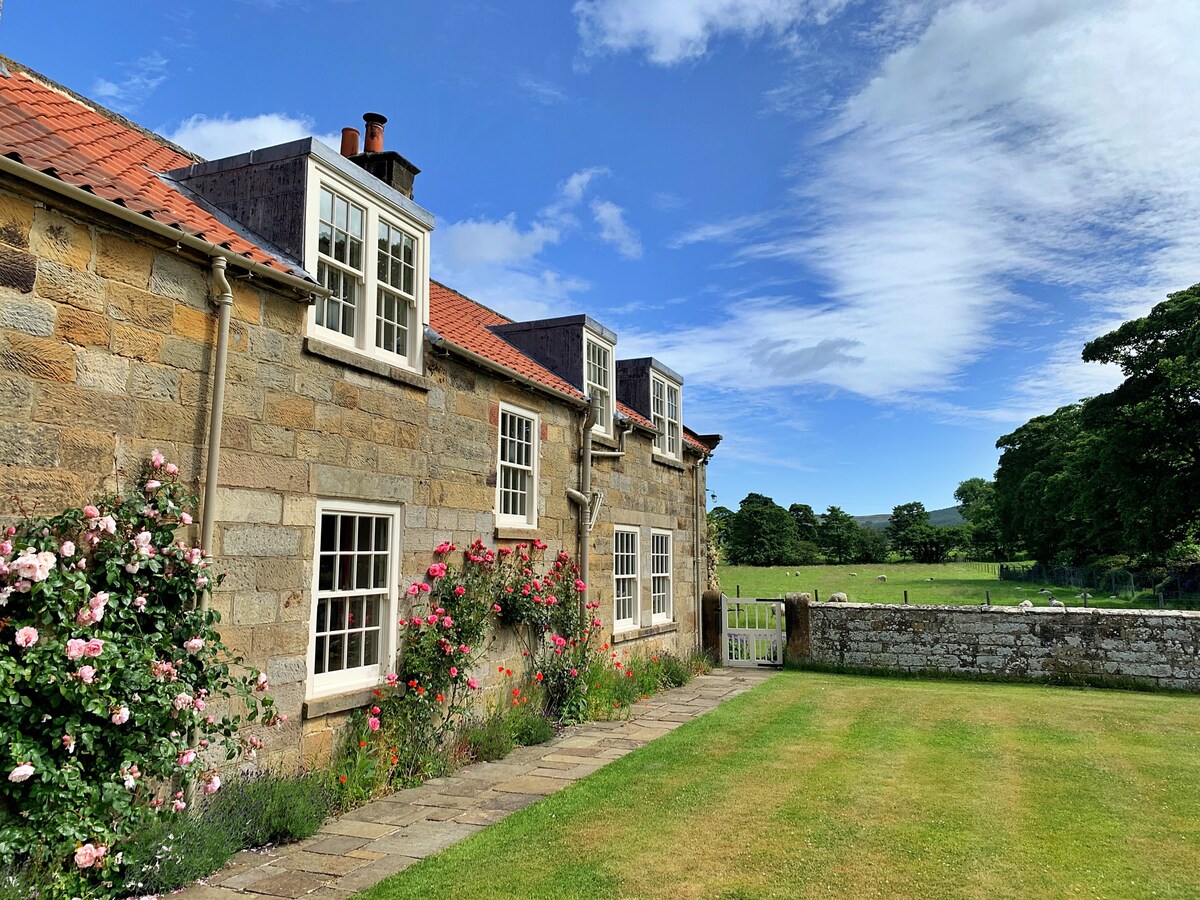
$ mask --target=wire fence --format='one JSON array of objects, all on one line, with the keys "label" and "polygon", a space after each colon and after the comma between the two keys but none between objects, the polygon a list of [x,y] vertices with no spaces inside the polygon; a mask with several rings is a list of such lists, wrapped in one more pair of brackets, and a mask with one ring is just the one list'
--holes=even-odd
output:
[{"label": "wire fence", "polygon": [[1178,605],[1190,606],[1200,604],[1200,565],[1174,569],[1134,570],[1081,566],[1054,566],[1035,564],[997,564],[1000,580],[1045,584],[1091,592],[1114,599],[1132,600],[1142,594]]}]

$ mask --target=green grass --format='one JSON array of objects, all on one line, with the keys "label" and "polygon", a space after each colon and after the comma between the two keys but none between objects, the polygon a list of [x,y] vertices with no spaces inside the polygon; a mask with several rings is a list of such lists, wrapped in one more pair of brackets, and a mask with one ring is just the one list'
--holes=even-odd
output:
[{"label": "green grass", "polygon": [[909,681],[785,671],[756,689],[361,895],[366,900],[436,897],[477,898],[721,898],[992,898],[996,897],[1195,898],[1200,890],[1200,697],[1030,686]]},{"label": "green grass", "polygon": [[[1013,605],[1029,598],[1038,606],[1047,606],[1047,597],[1037,594],[1043,587],[1068,606],[1081,606],[1084,601],[1075,597],[1081,590],[1042,584],[999,581],[994,564],[964,563],[929,564],[889,563],[837,566],[783,567],[718,566],[722,591],[733,598],[739,589],[742,597],[772,599],[791,592],[818,591],[822,602],[835,591],[845,592],[851,602],[902,603],[906,588],[912,604],[952,604],[971,605],[983,603],[989,590],[992,604]],[[1137,608],[1149,605],[1145,598],[1133,601],[1111,599],[1107,595],[1091,597],[1088,606],[1114,608]],[[874,580],[881,574],[888,576],[886,584]]]}]

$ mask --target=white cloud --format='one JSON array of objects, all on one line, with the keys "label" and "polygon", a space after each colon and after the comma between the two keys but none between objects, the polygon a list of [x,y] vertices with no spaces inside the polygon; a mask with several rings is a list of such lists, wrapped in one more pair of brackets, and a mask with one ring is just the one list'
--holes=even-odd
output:
[{"label": "white cloud", "polygon": [[623,208],[609,201],[597,199],[592,202],[591,207],[596,224],[600,226],[600,239],[613,245],[622,256],[631,259],[640,258],[644,251],[638,235],[625,221]]},{"label": "white cloud", "polygon": [[542,208],[528,226],[522,226],[513,212],[499,219],[473,218],[441,225],[435,233],[431,258],[436,277],[457,289],[517,320],[561,314],[574,295],[590,287],[586,281],[557,271],[542,258],[543,251],[565,239],[580,227],[575,213],[595,179],[610,173],[605,167],[590,167],[575,172],[558,185],[552,200]]},{"label": "white cloud", "polygon": [[[828,385],[873,398],[917,405],[940,414],[996,420],[1024,417],[1111,387],[1119,379],[1112,370],[1078,361],[1082,343],[1196,280],[1200,268],[1200,187],[1194,177],[1200,120],[1194,113],[1200,70],[1190,36],[1200,32],[1200,6],[1189,0],[1063,0],[1014,0],[1001,4],[957,1],[925,17],[920,26],[892,11],[898,33],[872,32],[871,42],[885,50],[873,77],[843,103],[822,140],[804,151],[811,164],[796,181],[796,198],[788,218],[767,228],[692,229],[674,243],[740,239],[732,260],[789,263],[816,276],[820,295],[765,294],[739,301],[726,317],[656,340],[656,352],[701,384]],[[1072,311],[1034,368],[1022,374],[994,408],[973,410],[948,402],[966,371],[985,354],[1000,354],[1048,310],[1029,284],[1048,286]]]},{"label": "white cloud", "polygon": [[303,116],[295,117],[281,113],[266,113],[261,115],[238,118],[226,115],[214,118],[199,114],[187,118],[165,134],[169,140],[207,159],[217,159],[298,139],[311,136],[336,149],[340,142],[340,135],[315,135],[313,119]]},{"label": "white cloud", "polygon": [[805,20],[824,21],[848,0],[579,0],[573,6],[584,53],[593,56],[608,52],[645,51],[650,62],[667,66],[704,56],[711,40],[728,34],[751,38],[766,34],[782,36]]},{"label": "white cloud", "polygon": [[742,241],[749,234],[760,230],[772,220],[773,216],[769,213],[754,213],[693,226],[668,242],[668,247],[675,249],[698,243],[711,242],[728,243]]},{"label": "white cloud", "polygon": [[166,71],[169,60],[156,50],[126,66],[122,77],[116,81],[98,76],[93,83],[91,93],[96,100],[120,112],[129,113],[135,112],[157,87],[167,79]]},{"label": "white cloud", "polygon": [[566,102],[569,98],[564,91],[551,83],[533,76],[527,73],[523,73],[517,77],[517,84],[524,95],[542,105],[549,106],[556,105]]}]

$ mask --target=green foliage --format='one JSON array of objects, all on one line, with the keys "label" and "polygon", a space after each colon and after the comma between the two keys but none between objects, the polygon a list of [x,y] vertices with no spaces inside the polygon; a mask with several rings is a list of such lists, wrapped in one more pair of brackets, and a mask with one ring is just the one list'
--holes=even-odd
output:
[{"label": "green foliage", "polygon": [[556,733],[554,722],[550,718],[539,711],[536,706],[524,704],[511,710],[507,716],[512,738],[519,746],[532,746],[544,743],[552,739]]},{"label": "green foliage", "polygon": [[960,511],[970,526],[969,543],[974,559],[1000,561],[1012,558],[1014,552],[1005,545],[996,499],[995,483],[975,476],[960,483],[954,495],[959,504]]},{"label": "green foliage", "polygon": [[[227,762],[262,743],[243,723],[277,724],[263,675],[243,669],[218,636],[219,614],[200,605],[214,578],[200,549],[175,540],[175,529],[192,521],[186,510],[196,499],[179,481],[176,467],[156,453],[131,492],[51,517],[26,519],[9,528],[0,546],[0,601],[7,615],[0,623],[0,769],[8,773],[5,801],[0,807],[0,863],[19,864],[37,852],[54,871],[45,895],[111,896],[121,880],[118,849],[157,815],[170,819],[185,807],[183,786],[197,780],[211,793],[222,785],[212,752],[220,747]],[[233,711],[213,717],[210,708]]]},{"label": "green foliage", "polygon": [[795,563],[801,554],[800,539],[795,520],[789,512],[764,495],[751,493],[741,503],[738,511],[730,518],[726,531],[726,555],[730,561],[739,564],[762,566]]},{"label": "green foliage", "polygon": [[728,551],[728,530],[730,522],[735,513],[726,506],[717,506],[708,512],[706,517],[707,523],[707,530],[710,541],[722,558],[726,558]]},{"label": "green foliage", "polygon": [[789,506],[788,511],[796,523],[799,539],[804,542],[815,543],[817,539],[817,532],[819,521],[812,507],[808,504],[794,503]]},{"label": "green foliage", "polygon": [[828,557],[840,565],[852,559],[856,551],[860,532],[858,523],[852,517],[839,507],[830,505],[824,514],[818,528],[818,541],[821,548]]},{"label": "green foliage", "polygon": [[[929,515],[922,502],[915,501],[909,503],[901,504],[894,507],[886,529],[892,548],[903,558],[914,558],[914,544],[917,534],[916,529],[929,526]],[[923,539],[928,540],[928,534],[921,534]]]},{"label": "green foliage", "polygon": [[880,564],[886,562],[889,556],[890,548],[887,536],[882,530],[860,524],[853,560],[857,563]]},{"label": "green foliage", "polygon": [[460,757],[465,760],[495,761],[502,758],[512,751],[516,745],[510,720],[510,714],[502,710],[488,715],[481,719],[473,718],[466,721],[460,731]]},{"label": "green foliage", "polygon": [[287,777],[262,773],[233,778],[194,813],[167,820],[156,820],[129,842],[125,850],[123,889],[135,889],[140,894],[164,892],[180,888],[222,867],[233,854],[243,849],[301,840],[315,834],[331,810],[327,776],[313,773]]}]

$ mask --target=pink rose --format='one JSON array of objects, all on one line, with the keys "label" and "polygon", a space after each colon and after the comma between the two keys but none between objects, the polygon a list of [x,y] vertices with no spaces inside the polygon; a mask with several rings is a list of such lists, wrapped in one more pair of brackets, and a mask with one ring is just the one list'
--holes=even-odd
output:
[{"label": "pink rose", "polygon": [[74,860],[78,868],[83,869],[90,868],[96,863],[99,858],[96,847],[90,842],[79,847],[74,854]]},{"label": "pink rose", "polygon": [[148,480],[145,485],[145,491],[151,491],[159,489],[161,486],[161,482],[157,480]]},{"label": "pink rose", "polygon": [[221,788],[221,780],[218,774],[213,774],[211,778],[204,784],[204,792],[207,794],[214,794]]},{"label": "pink rose", "polygon": [[77,677],[85,684],[92,684],[94,680],[96,669],[88,664],[80,667],[77,673]]},{"label": "pink rose", "polygon": [[184,642],[184,649],[190,654],[194,654],[200,651],[205,645],[204,639],[199,637],[194,637]]},{"label": "pink rose", "polygon": [[173,463],[167,463],[165,467],[166,474],[173,476],[178,474],[179,470],[177,466]]},{"label": "pink rose", "polygon": [[75,660],[80,658],[84,655],[87,642],[81,639],[69,639],[66,644],[66,651],[68,660]]},{"label": "pink rose", "polygon": [[398,681],[398,675],[395,673],[388,673],[386,676],[386,683],[390,686],[395,686]]},{"label": "pink rose", "polygon": [[189,765],[195,761],[196,757],[196,751],[193,749],[188,749],[179,755],[177,761],[181,767]]},{"label": "pink rose", "polygon": [[134,599],[132,604],[136,610],[140,611],[144,609],[147,603],[146,597],[142,596],[138,596]]},{"label": "pink rose", "polygon": [[498,604],[493,604],[492,610],[496,613],[500,613],[502,610],[501,606]]},{"label": "pink rose", "polygon": [[264,672],[260,672],[256,680],[255,691],[260,692],[266,692],[269,688],[268,675]]},{"label": "pink rose", "polygon": [[83,508],[84,516],[91,519],[98,518],[100,515],[98,508],[93,505],[88,505]]},{"label": "pink rose", "polygon": [[406,592],[410,595],[417,595],[420,590],[416,583],[410,585]]},{"label": "pink rose", "polygon": [[449,671],[450,677],[457,677],[458,673],[458,667],[452,666]]},{"label": "pink rose", "polygon": [[187,807],[187,803],[181,799],[177,798],[172,803],[172,807],[174,811],[179,812],[184,811]]},{"label": "pink rose", "polygon": [[460,596],[464,595],[466,591],[465,587],[461,585],[455,587],[454,592],[455,595]]},{"label": "pink rose", "polygon": [[447,571],[447,564],[439,562],[431,565],[428,569],[428,575],[432,578],[439,578],[444,577]]},{"label": "pink rose", "polygon": [[467,682],[468,686],[471,690],[475,690],[479,688],[478,682],[473,678],[469,678]]},{"label": "pink rose", "polygon": [[378,730],[380,727],[380,721],[378,717],[371,716],[368,720],[367,724],[369,730],[373,732]]},{"label": "pink rose", "polygon": [[181,524],[186,526],[192,524],[193,520],[192,516],[186,512],[181,512],[180,517]]},{"label": "pink rose", "polygon": [[152,468],[159,469],[164,465],[165,459],[162,453],[157,449],[152,452],[151,461]]},{"label": "pink rose", "polygon": [[193,700],[192,696],[184,692],[182,692],[174,698],[173,703],[174,708],[181,711],[192,706]]},{"label": "pink rose", "polygon": [[112,714],[111,719],[112,723],[118,725],[125,724],[128,720],[130,716],[130,709],[126,706],[122,705],[116,712]]},{"label": "pink rose", "polygon": [[83,655],[90,658],[98,657],[102,653],[105,641],[93,638],[87,641],[83,649]]},{"label": "pink rose", "polygon": [[29,762],[20,764],[9,773],[8,778],[11,782],[19,783],[28,780],[34,773],[34,768]]},{"label": "pink rose", "polygon": [[15,641],[16,645],[23,648],[28,648],[34,645],[39,640],[39,634],[36,628],[30,626],[26,626],[18,630],[16,634]]},{"label": "pink rose", "polygon": [[74,543],[70,541],[66,541],[61,544],[59,550],[60,552],[60,556],[67,557],[73,556],[76,551],[76,547]]}]

